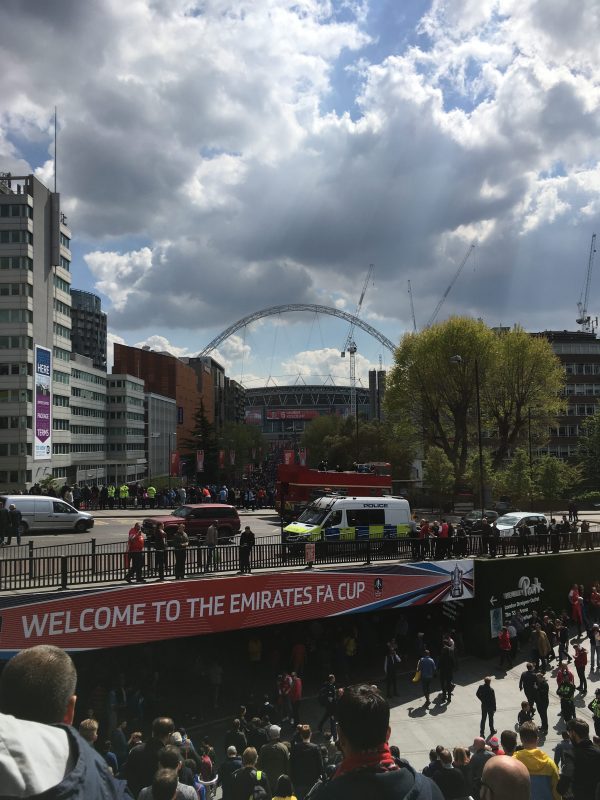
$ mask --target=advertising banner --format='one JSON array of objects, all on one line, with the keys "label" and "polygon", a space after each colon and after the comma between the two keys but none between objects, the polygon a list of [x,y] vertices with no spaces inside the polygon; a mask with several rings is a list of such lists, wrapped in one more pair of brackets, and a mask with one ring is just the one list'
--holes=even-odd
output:
[{"label": "advertising banner", "polygon": [[204,472],[204,450],[197,450],[196,453],[196,472]]},{"label": "advertising banner", "polygon": [[306,448],[301,448],[298,452],[299,462],[300,466],[306,466],[307,460],[307,452]]},{"label": "advertising banner", "polygon": [[294,464],[294,451],[295,450],[287,449],[283,451],[283,462],[285,465],[289,465]]},{"label": "advertising banner", "polygon": [[448,602],[473,598],[473,560],[437,562],[424,562],[301,572],[258,574],[249,576],[191,580],[102,589],[97,591],[83,590],[66,593],[57,598],[50,594],[4,597],[0,599],[0,656],[39,644],[52,644],[70,650],[105,648],[339,615],[389,608]]},{"label": "advertising banner", "polygon": [[251,408],[245,410],[245,422],[248,424],[255,424],[262,425],[263,421],[263,416],[262,409],[257,409]]},{"label": "advertising banner", "polygon": [[52,350],[36,345],[35,350],[34,373],[35,386],[34,407],[34,451],[33,456],[34,460],[50,460],[52,456],[52,443],[51,439],[52,423]]},{"label": "advertising banner", "polygon": [[218,465],[219,469],[224,469],[225,465],[225,450],[219,450],[218,453]]},{"label": "advertising banner", "polygon": [[314,419],[320,416],[319,412],[316,410],[290,409],[286,410],[266,410],[266,420],[309,420]]},{"label": "advertising banner", "polygon": [[180,474],[180,457],[178,451],[172,451],[170,454],[170,477],[178,477]]},{"label": "advertising banner", "polygon": [[236,453],[234,449],[231,449],[229,452],[230,465],[233,466],[235,465]]}]

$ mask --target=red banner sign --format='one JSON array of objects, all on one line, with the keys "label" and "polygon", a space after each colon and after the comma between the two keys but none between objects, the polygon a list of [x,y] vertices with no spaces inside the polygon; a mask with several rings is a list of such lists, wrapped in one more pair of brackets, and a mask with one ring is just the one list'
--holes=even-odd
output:
[{"label": "red banner sign", "polygon": [[0,653],[5,654],[39,644],[51,644],[70,650],[104,648],[324,617],[347,613],[358,610],[442,602],[473,597],[473,560],[371,566],[336,573],[327,571],[275,573],[248,576],[149,584],[106,589],[93,592],[82,590],[56,598],[49,594],[18,597],[0,598]]},{"label": "red banner sign", "polygon": [[307,451],[305,448],[301,448],[298,452],[299,462],[300,466],[306,466],[307,460]]},{"label": "red banner sign", "polygon": [[292,450],[284,450],[283,453],[283,463],[287,465],[290,465],[294,463],[294,451]]},{"label": "red banner sign", "polygon": [[170,477],[178,477],[180,474],[180,457],[178,452],[172,451],[170,454]]},{"label": "red banner sign", "polygon": [[319,412],[316,410],[289,409],[285,410],[266,410],[266,420],[308,420],[316,418],[320,416]]},{"label": "red banner sign", "polygon": [[248,424],[255,424],[262,425],[263,421],[263,416],[262,409],[254,409],[250,408],[245,410],[245,422]]},{"label": "red banner sign", "polygon": [[219,450],[218,453],[218,463],[219,469],[224,469],[225,465],[225,450]]}]

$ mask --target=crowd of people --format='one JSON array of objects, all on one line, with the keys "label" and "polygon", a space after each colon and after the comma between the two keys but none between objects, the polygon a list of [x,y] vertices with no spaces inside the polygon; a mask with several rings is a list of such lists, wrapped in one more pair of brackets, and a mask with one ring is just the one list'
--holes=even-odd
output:
[{"label": "crowd of people", "polygon": [[[274,507],[274,480],[269,480],[259,472],[255,472],[250,479],[245,479],[241,484],[229,488],[224,484],[209,483],[162,487],[156,488],[150,480],[147,486],[140,483],[129,483],[100,485],[96,484],[79,486],[64,484],[58,491],[51,487],[44,488],[39,484],[34,484],[29,491],[29,495],[44,495],[59,497],[80,510],[135,509],[173,508],[186,503],[225,503],[233,505],[238,509],[255,510]],[[16,491],[12,494],[22,494]]]},{"label": "crowd of people", "polygon": [[470,525],[464,516],[455,522],[442,518],[438,520],[419,519],[415,514],[409,525],[413,559],[427,559],[442,560],[446,558],[462,558],[475,555],[494,557],[504,556],[515,551],[520,555],[557,553],[568,549],[593,551],[597,540],[589,520],[581,520],[576,516],[563,515],[558,522],[553,516],[548,523],[541,514],[538,524],[530,527],[524,519],[507,535],[499,530],[496,519],[491,522],[485,516]]}]

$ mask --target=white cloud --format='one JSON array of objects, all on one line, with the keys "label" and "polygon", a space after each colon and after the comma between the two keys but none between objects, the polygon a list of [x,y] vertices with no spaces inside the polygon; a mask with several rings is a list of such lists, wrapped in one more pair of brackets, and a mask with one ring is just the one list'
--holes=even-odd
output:
[{"label": "white cloud", "polygon": [[110,331],[107,334],[107,371],[111,373],[114,362],[114,343],[122,344],[126,344],[125,340],[121,336],[117,335]]},{"label": "white cloud", "polygon": [[[0,168],[23,171],[30,154],[37,174],[51,183],[51,109],[59,105],[59,184],[62,202],[98,289],[109,298],[111,328],[135,342],[150,319],[167,342],[187,327],[200,348],[202,331],[221,329],[259,308],[293,302],[326,302],[353,310],[368,263],[376,264],[376,286],[370,289],[364,316],[386,326],[394,340],[411,324],[405,280],[411,278],[418,321],[427,319],[451,279],[468,243],[477,237],[479,248],[445,303],[442,315],[462,311],[498,321],[568,326],[576,300],[564,268],[587,244],[599,209],[600,57],[600,7],[595,0],[434,0],[414,31],[396,37],[368,27],[379,9],[375,0],[208,0],[138,0],[134,4],[102,0],[94,3],[24,4],[9,0],[0,6],[0,46],[4,55],[3,96],[0,112]],[[253,360],[235,339],[221,344],[218,357],[228,364]],[[336,366],[313,354],[301,368]],[[29,47],[33,31],[38,48]]]},{"label": "white cloud", "polygon": [[135,292],[136,288],[143,286],[143,280],[152,267],[152,252],[150,248],[145,247],[140,250],[126,253],[121,253],[105,251],[92,251],[84,256],[86,262],[96,280],[96,287],[111,300],[114,309],[119,310],[126,306],[129,295]]}]

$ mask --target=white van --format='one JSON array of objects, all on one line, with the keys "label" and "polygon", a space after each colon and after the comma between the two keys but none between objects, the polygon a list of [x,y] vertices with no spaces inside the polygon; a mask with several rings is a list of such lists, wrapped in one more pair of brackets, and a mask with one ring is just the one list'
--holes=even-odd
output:
[{"label": "white van", "polygon": [[49,531],[53,532],[66,531],[85,532],[94,527],[94,519],[91,514],[79,511],[69,504],[61,499],[47,496],[23,495],[0,495],[0,499],[4,502],[6,509],[12,504],[22,513],[21,528],[21,536],[26,535],[28,531]]},{"label": "white van", "polygon": [[287,526],[284,530],[286,541],[331,541],[395,539],[409,535],[411,517],[409,504],[406,499],[390,497],[347,497],[326,496],[317,499],[308,506],[296,521]]}]

